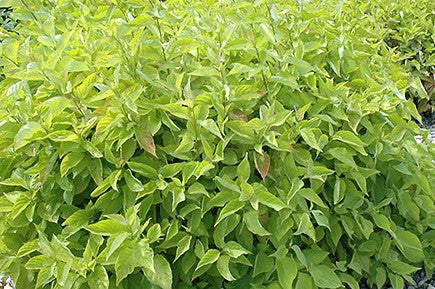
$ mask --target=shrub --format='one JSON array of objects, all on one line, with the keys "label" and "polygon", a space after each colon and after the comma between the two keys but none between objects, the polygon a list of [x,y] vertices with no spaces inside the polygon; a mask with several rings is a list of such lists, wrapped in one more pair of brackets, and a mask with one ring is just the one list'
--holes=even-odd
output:
[{"label": "shrub", "polygon": [[2,72],[5,78],[0,83],[0,190],[0,270],[12,275],[19,288],[343,288],[345,284],[356,289],[362,276],[379,287],[388,282],[397,289],[420,267],[432,274],[434,257],[434,145],[428,142],[417,144],[413,136],[423,133],[411,119],[421,119],[413,103],[403,97],[412,85],[395,52],[388,49],[381,38],[388,31],[377,24],[377,19],[363,14],[363,4],[330,0],[321,3],[287,2],[171,1],[26,1],[13,7],[18,33],[1,31]]},{"label": "shrub", "polygon": [[388,46],[397,50],[400,54],[401,60],[407,71],[411,73],[409,96],[418,106],[419,111],[433,110],[433,106],[435,86],[435,41],[434,37],[435,33],[435,25],[430,6],[428,1],[418,1],[406,0],[402,1],[390,1],[386,4],[385,1],[371,1],[369,5],[364,5],[364,13],[371,14],[387,29],[384,39]]}]

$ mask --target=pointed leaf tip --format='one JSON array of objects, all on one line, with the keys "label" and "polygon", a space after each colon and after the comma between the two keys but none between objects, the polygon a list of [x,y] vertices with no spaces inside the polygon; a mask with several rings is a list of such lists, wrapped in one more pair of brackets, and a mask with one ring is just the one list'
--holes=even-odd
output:
[{"label": "pointed leaf tip", "polygon": [[142,149],[151,154],[155,157],[158,158],[156,154],[156,149],[153,137],[150,132],[146,129],[137,128],[136,131],[136,138],[138,142]]},{"label": "pointed leaf tip", "polygon": [[270,156],[266,153],[264,151],[262,155],[261,155],[257,153],[254,154],[254,158],[255,166],[257,170],[260,174],[263,180],[264,181],[268,173],[270,166]]}]

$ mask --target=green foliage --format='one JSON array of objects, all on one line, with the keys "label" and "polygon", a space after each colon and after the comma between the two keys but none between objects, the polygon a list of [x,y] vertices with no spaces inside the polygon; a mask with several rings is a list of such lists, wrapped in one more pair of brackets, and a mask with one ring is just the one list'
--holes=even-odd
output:
[{"label": "green foliage", "polygon": [[177,1],[105,0],[50,1],[22,0],[13,6],[18,33],[1,30],[0,65],[4,78],[0,84],[0,270],[12,275],[19,288],[345,288],[357,288],[361,277],[380,287],[388,281],[397,289],[420,267],[432,274],[434,266],[434,145],[429,142],[415,143],[414,136],[423,133],[411,119],[421,119],[415,106],[403,96],[413,88],[413,81],[399,64],[400,56],[382,41],[391,31],[363,13],[370,4],[351,1],[294,2],[288,1]]},{"label": "green foliage", "polygon": [[403,1],[389,1],[387,5],[384,1],[370,1],[370,5],[365,5],[363,8],[364,13],[371,15],[377,19],[378,22],[386,28],[383,37],[388,46],[398,51],[400,56],[401,61],[405,67],[411,74],[409,98],[413,98],[418,105],[419,111],[424,111],[429,109],[433,110],[435,86],[435,24],[433,14],[433,6],[427,1],[419,1],[405,0]]}]

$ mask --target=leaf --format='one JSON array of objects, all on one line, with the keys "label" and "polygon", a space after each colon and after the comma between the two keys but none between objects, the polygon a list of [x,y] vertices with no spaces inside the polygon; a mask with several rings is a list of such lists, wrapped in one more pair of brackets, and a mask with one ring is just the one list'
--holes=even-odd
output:
[{"label": "leaf", "polygon": [[118,286],[122,280],[132,273],[137,265],[134,259],[135,259],[135,255],[133,244],[130,240],[130,242],[125,242],[122,247],[121,247],[116,259],[115,265],[116,279],[116,285]]},{"label": "leaf", "polygon": [[131,240],[125,240],[120,247],[117,252],[117,257],[115,262],[116,282],[117,287],[122,280],[132,273],[136,267],[142,267],[147,274],[151,272],[155,275],[159,275],[164,274],[168,278],[165,273],[163,268],[161,268],[160,264],[156,264],[156,259],[151,248],[149,246],[144,240],[138,242]]},{"label": "leaf", "polygon": [[138,127],[135,132],[136,138],[141,148],[147,152],[151,154],[156,158],[158,158],[156,154],[156,148],[154,142],[153,136],[151,134],[148,130],[144,128]]},{"label": "leaf", "polygon": [[340,177],[336,176],[336,180],[335,182],[333,195],[334,205],[335,205],[341,201],[344,197],[344,193],[346,189],[346,185],[344,180],[339,178]]},{"label": "leaf", "polygon": [[313,179],[317,179],[320,181],[324,182],[327,176],[331,175],[335,172],[334,171],[324,166],[312,166],[310,161],[310,164],[307,169],[306,177],[312,178]]},{"label": "leaf", "polygon": [[222,220],[231,215],[235,213],[244,207],[245,203],[238,200],[231,200],[224,206],[219,215],[219,216],[216,221],[214,226],[217,226]]},{"label": "leaf", "polygon": [[203,67],[201,67],[197,69],[190,73],[190,75],[206,77],[219,76],[219,74],[217,70],[207,66]]},{"label": "leaf", "polygon": [[35,256],[30,258],[25,265],[25,268],[29,270],[36,270],[41,269],[45,267],[51,266],[54,262],[52,259],[46,256],[42,255],[37,255]]},{"label": "leaf", "polygon": [[174,259],[174,262],[182,255],[189,250],[192,237],[189,235],[185,235],[177,244],[177,246],[176,255]]},{"label": "leaf", "polygon": [[392,270],[394,272],[401,275],[409,275],[420,269],[417,267],[415,267],[401,261],[397,260],[396,260],[387,264],[388,268]]},{"label": "leaf", "polygon": [[49,47],[55,47],[56,45],[56,41],[53,39],[47,36],[40,35],[42,36],[39,36],[36,40],[42,44]]},{"label": "leaf", "polygon": [[182,170],[182,185],[185,185],[194,174],[199,164],[198,162],[189,162],[185,164]]},{"label": "leaf", "polygon": [[297,81],[295,77],[289,74],[289,75],[282,76],[284,74],[282,73],[281,72],[281,76],[273,76],[270,79],[271,82],[278,83],[289,87],[296,90],[297,88],[298,90],[298,85]]},{"label": "leaf", "polygon": [[260,251],[256,256],[254,267],[253,277],[255,277],[260,274],[262,273],[266,273],[270,272],[274,270],[274,263],[272,258],[267,256],[265,253]]},{"label": "leaf", "polygon": [[292,289],[293,287],[293,281],[294,281],[296,277],[298,272],[297,265],[294,261],[294,260],[288,257],[284,257],[284,258],[276,260],[276,264],[278,276],[278,279],[280,284],[283,289]]},{"label": "leaf", "polygon": [[45,183],[53,168],[57,160],[59,154],[57,152],[52,154],[51,157],[44,153],[42,151],[39,156],[39,179],[42,185],[43,184]]},{"label": "leaf", "polygon": [[225,244],[222,251],[232,258],[237,258],[241,256],[242,255],[249,254],[253,254],[238,243],[234,241],[229,241],[229,242]]},{"label": "leaf", "polygon": [[87,225],[92,218],[92,211],[87,209],[81,209],[83,210],[78,210],[71,214],[62,224],[62,226],[68,226],[76,229],[77,230]]},{"label": "leaf", "polygon": [[46,267],[41,268],[38,273],[36,283],[35,288],[40,288],[44,286],[48,283],[53,276],[54,273],[50,266],[46,266]]},{"label": "leaf", "polygon": [[347,283],[351,289],[360,289],[359,283],[358,283],[352,275],[344,273],[339,272],[338,274],[340,278],[343,283]]},{"label": "leaf", "polygon": [[329,229],[329,231],[331,231],[330,224],[329,226],[329,221],[328,217],[327,217],[319,210],[312,210],[311,212],[313,215],[318,225],[325,227]]},{"label": "leaf", "polygon": [[102,220],[94,224],[88,225],[86,228],[88,231],[94,234],[106,236],[111,236],[109,235],[125,232],[129,231],[128,230],[127,226],[118,222],[114,220]]},{"label": "leaf", "polygon": [[268,256],[270,256],[276,258],[278,260],[282,260],[287,255],[288,251],[288,250],[284,245],[280,245],[276,251],[272,254]]},{"label": "leaf", "polygon": [[236,280],[232,275],[229,269],[229,265],[230,257],[225,255],[221,255],[217,261],[217,268],[222,277],[228,281],[232,281]]},{"label": "leaf", "polygon": [[310,188],[304,188],[299,191],[299,195],[308,200],[316,204],[321,207],[326,208],[328,208],[314,190]]},{"label": "leaf", "polygon": [[262,204],[274,209],[274,210],[279,211],[287,207],[286,204],[274,195],[269,192],[266,188],[260,184],[254,182],[253,187],[255,196],[261,204]]},{"label": "leaf", "polygon": [[261,223],[260,225],[258,213],[257,211],[249,211],[244,214],[243,219],[248,229],[248,230],[257,235],[262,236],[267,236],[271,234],[262,227]]},{"label": "leaf", "polygon": [[[254,69],[250,66],[240,63],[234,63],[232,68],[230,71],[227,75],[228,76],[235,75],[239,75],[243,73],[248,73]],[[242,118],[241,120],[243,120]]]},{"label": "leaf", "polygon": [[219,184],[228,189],[235,192],[239,192],[240,190],[235,182],[232,180],[226,175],[225,175],[222,177],[216,176],[215,179]]},{"label": "leaf", "polygon": [[130,235],[128,232],[122,232],[124,233],[116,234],[112,235],[110,239],[111,239],[109,243],[108,241],[108,245],[109,245],[110,242],[110,247],[108,246],[108,250],[106,253],[106,260],[108,260],[113,253],[117,250]]},{"label": "leaf", "polygon": [[31,201],[30,197],[28,193],[21,193],[14,203],[12,210],[10,213],[9,217],[13,220],[20,216],[28,207],[31,203]]},{"label": "leaf", "polygon": [[157,176],[157,171],[152,167],[148,165],[142,163],[134,162],[127,162],[128,167],[133,171],[140,174],[141,175],[149,178],[153,178]]},{"label": "leaf", "polygon": [[93,157],[98,158],[102,158],[103,156],[103,155],[99,149],[95,147],[95,145],[90,142],[86,140],[84,140],[83,142],[82,140],[82,145]]},{"label": "leaf", "polygon": [[249,127],[247,127],[245,122],[243,121],[245,120],[240,120],[236,119],[238,120],[233,120],[226,122],[225,126],[227,127],[239,137],[249,143],[253,143],[254,141],[255,134],[253,129]]},{"label": "leaf", "polygon": [[31,253],[39,249],[39,247],[38,240],[36,239],[33,240],[28,242],[22,245],[19,249],[17,253],[18,258],[19,257],[23,257],[26,256]]},{"label": "leaf", "polygon": [[45,131],[41,124],[37,122],[28,122],[28,123],[22,126],[18,132],[15,137],[15,150],[17,150],[21,148],[29,143],[36,137],[39,135],[45,135]]},{"label": "leaf", "polygon": [[78,165],[84,157],[84,155],[80,152],[71,152],[65,156],[62,161],[60,165],[60,167],[61,177],[62,177],[72,168]]},{"label": "leaf", "polygon": [[171,289],[173,280],[172,271],[170,265],[166,259],[162,256],[160,255],[156,255],[155,254],[153,263],[154,261],[155,272],[149,271],[151,270],[146,269],[146,275],[150,282],[158,286],[163,289]]},{"label": "leaf", "polygon": [[377,214],[375,213],[373,214],[372,215],[373,219],[376,225],[377,226],[382,229],[387,230],[385,231],[390,231],[390,222],[387,217],[381,214]]},{"label": "leaf", "polygon": [[373,224],[368,220],[361,216],[357,216],[356,219],[357,223],[361,230],[363,234],[366,239],[369,239],[371,234],[373,233]]},{"label": "leaf", "polygon": [[405,258],[411,262],[415,262],[415,263],[423,261],[425,257],[422,248],[421,242],[416,235],[408,231],[402,230],[396,231],[396,236],[395,240],[397,244],[399,249],[405,257]]},{"label": "leaf", "polygon": [[313,287],[313,282],[311,276],[308,274],[300,272],[298,275],[298,276],[295,289],[312,289]]},{"label": "leaf", "polygon": [[161,228],[160,224],[156,223],[149,228],[147,232],[147,238],[149,243],[157,242],[162,234],[161,232]]},{"label": "leaf", "polygon": [[349,174],[356,182],[363,193],[367,194],[367,187],[366,178],[360,173],[355,171],[351,171]]},{"label": "leaf", "polygon": [[94,268],[94,269],[92,273],[87,277],[88,283],[91,287],[91,288],[102,289],[108,289],[109,287],[109,278],[106,270],[104,266],[99,265]]},{"label": "leaf", "polygon": [[298,245],[294,245],[290,248],[292,248],[296,255],[300,263],[306,267],[308,267],[308,262],[304,254],[301,249],[300,249]]},{"label": "leaf", "polygon": [[263,34],[269,42],[274,43],[275,43],[275,39],[272,31],[270,27],[266,23],[262,23],[259,25],[263,33]]},{"label": "leaf", "polygon": [[375,282],[378,288],[380,288],[385,284],[386,280],[386,272],[384,268],[382,267],[378,267],[376,270],[376,275]]},{"label": "leaf", "polygon": [[209,249],[202,257],[199,262],[195,270],[196,271],[202,267],[208,265],[215,263],[218,259],[220,255],[220,253],[218,250],[214,249]]},{"label": "leaf", "polygon": [[300,130],[300,133],[304,141],[311,147],[319,151],[322,151],[319,144],[313,131],[316,130],[313,128],[305,128]]},{"label": "leaf", "polygon": [[315,285],[321,288],[337,288],[342,286],[342,284],[340,280],[333,270],[327,266],[325,265],[315,265],[317,266],[312,266],[309,271],[309,272],[313,279]]},{"label": "leaf", "polygon": [[293,64],[300,75],[303,76],[307,75],[307,73],[313,70],[314,70],[313,66],[304,60],[293,57],[289,57],[284,60],[284,61],[288,63]]},{"label": "leaf", "polygon": [[257,170],[260,174],[264,182],[264,180],[265,180],[269,170],[270,166],[270,158],[268,154],[264,152],[263,153],[263,154],[254,153],[254,160],[255,166]]},{"label": "leaf", "polygon": [[62,286],[64,286],[68,276],[68,274],[70,271],[71,266],[69,262],[65,263],[61,262],[63,263],[58,264],[57,269],[56,267],[57,280],[58,284]]},{"label": "leaf", "polygon": [[69,63],[68,71],[71,72],[75,72],[90,71],[90,69],[88,65],[85,62],[74,60]]},{"label": "leaf", "polygon": [[208,161],[204,161],[206,160],[202,161],[201,161],[194,172],[194,176],[198,179],[202,176],[207,174],[207,172],[216,167],[211,163]]},{"label": "leaf", "polygon": [[338,147],[334,148],[328,149],[326,153],[328,153],[332,155],[335,158],[346,164],[355,169],[357,169],[358,168],[352,156],[345,148]]},{"label": "leaf", "polygon": [[130,170],[125,170],[124,173],[124,177],[126,181],[128,187],[131,191],[136,192],[140,192],[144,190],[144,187],[142,183],[135,177],[133,175]]},{"label": "leaf", "polygon": [[295,235],[304,234],[308,235],[314,242],[316,239],[315,235],[315,231],[312,223],[308,214],[307,213],[303,213],[301,217],[299,222],[297,231],[294,233]]},{"label": "leaf", "polygon": [[223,138],[219,129],[216,123],[216,122],[211,119],[207,119],[200,122],[200,125],[206,129],[210,132],[218,137],[223,140]]},{"label": "leaf", "polygon": [[[90,196],[93,197],[97,197],[103,193],[109,188],[111,184],[110,183],[110,174],[109,177],[108,177],[104,180],[91,192]],[[117,171],[115,171],[111,174],[116,173],[117,173]]]},{"label": "leaf", "polygon": [[246,183],[248,181],[251,172],[249,163],[248,154],[246,154],[244,158],[240,163],[237,168],[237,175],[240,180]]},{"label": "leaf", "polygon": [[365,143],[362,142],[360,138],[359,138],[351,132],[342,130],[343,131],[338,131],[331,139],[336,140],[349,144],[356,149],[363,155],[366,156],[367,154],[364,149]]},{"label": "leaf", "polygon": [[398,275],[392,273],[388,273],[389,278],[391,283],[391,285],[393,288],[394,289],[403,289],[404,287],[404,282],[403,278]]}]

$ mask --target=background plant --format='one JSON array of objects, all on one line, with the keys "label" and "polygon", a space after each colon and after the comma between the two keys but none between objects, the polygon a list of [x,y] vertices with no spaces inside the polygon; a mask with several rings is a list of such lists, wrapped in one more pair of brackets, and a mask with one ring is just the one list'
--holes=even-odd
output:
[{"label": "background plant", "polygon": [[407,71],[411,72],[412,81],[410,81],[411,87],[409,91],[409,97],[414,99],[419,111],[424,111],[433,110],[433,106],[435,86],[435,71],[434,67],[435,61],[435,40],[434,15],[429,2],[423,1],[389,1],[386,5],[385,1],[371,1],[368,5],[364,5],[364,12],[373,15],[381,25],[387,28],[384,36],[384,40],[389,47],[396,49],[401,55],[402,62]]},{"label": "background plant", "polygon": [[365,12],[368,4],[354,1],[284,2],[180,1],[23,1],[13,7],[18,33],[0,30],[3,79],[0,83],[0,187],[0,269],[13,276],[19,288],[343,288],[345,284],[356,289],[362,276],[379,287],[388,281],[397,289],[419,268],[433,273],[434,219],[433,196],[434,171],[434,146],[428,142],[418,145],[413,137],[422,132],[411,119],[421,119],[414,104],[404,96],[413,88],[413,80],[399,62],[402,56],[384,44],[384,37],[391,31]]}]

